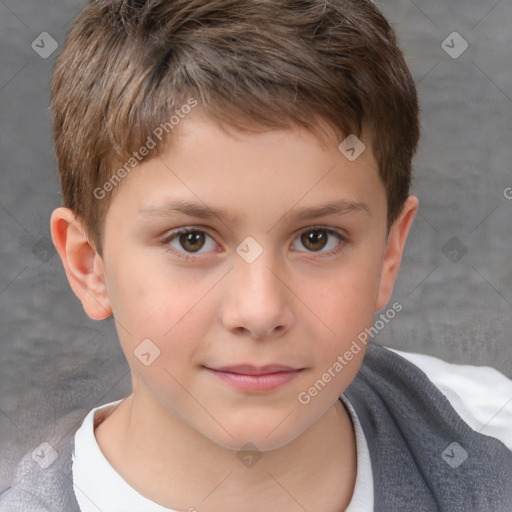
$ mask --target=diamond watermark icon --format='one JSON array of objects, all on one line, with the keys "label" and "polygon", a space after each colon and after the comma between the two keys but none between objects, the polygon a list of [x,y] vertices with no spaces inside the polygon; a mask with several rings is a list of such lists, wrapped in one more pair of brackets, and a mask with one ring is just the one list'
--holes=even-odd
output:
[{"label": "diamond watermark icon", "polygon": [[41,58],[46,59],[51,56],[58,47],[58,43],[48,32],[43,32],[35,38],[31,45],[32,48]]},{"label": "diamond watermark icon", "polygon": [[469,45],[467,41],[457,32],[452,32],[441,44],[442,49],[451,57],[454,59],[458,59],[467,49]]},{"label": "diamond watermark icon", "polygon": [[263,248],[253,237],[249,236],[242,241],[237,247],[236,250],[237,254],[249,264],[253,263],[263,252]]},{"label": "diamond watermark icon", "polygon": [[445,449],[441,455],[448,465],[449,465],[454,469],[458,468],[461,465],[467,460],[468,454],[464,448],[456,442],[453,442]]},{"label": "diamond watermark icon", "polygon": [[149,339],[144,339],[133,351],[134,355],[140,360],[142,364],[146,366],[150,366],[160,355],[160,350],[156,344]]},{"label": "diamond watermark icon", "polygon": [[46,469],[52,465],[58,457],[57,451],[47,442],[43,442],[33,451],[31,455],[33,460],[43,469]]},{"label": "diamond watermark icon", "polygon": [[442,248],[442,252],[451,262],[455,263],[459,261],[467,254],[468,250],[467,246],[457,237],[452,237]]},{"label": "diamond watermark icon", "polygon": [[248,441],[237,453],[237,457],[247,468],[251,468],[262,458],[262,454],[256,446]]},{"label": "diamond watermark icon", "polygon": [[36,244],[32,248],[32,253],[41,261],[45,263],[49,261],[56,253],[55,248],[52,241],[48,238],[42,238],[36,242]]},{"label": "diamond watermark icon", "polygon": [[338,147],[339,151],[350,161],[354,161],[364,152],[366,148],[363,142],[355,135],[351,134],[343,141],[342,141]]}]

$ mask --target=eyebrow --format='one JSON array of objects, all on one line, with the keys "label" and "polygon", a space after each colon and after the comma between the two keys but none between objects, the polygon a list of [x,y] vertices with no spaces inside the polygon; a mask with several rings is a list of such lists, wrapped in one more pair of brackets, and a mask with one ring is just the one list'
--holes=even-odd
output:
[{"label": "eyebrow", "polygon": [[[235,213],[207,206],[203,204],[184,200],[180,200],[163,204],[161,203],[150,203],[139,209],[139,214],[146,217],[155,216],[167,216],[177,213],[181,213],[191,217],[206,219],[217,218],[224,222],[228,222],[234,225],[238,222],[238,218]],[[307,220],[327,216],[340,216],[352,212],[362,212],[371,217],[371,212],[368,206],[364,203],[357,201],[343,199],[339,200],[325,202],[317,206],[309,207],[298,209],[293,208],[282,217],[289,216],[294,219],[301,220]],[[295,210],[294,214],[290,215],[293,210]]]}]

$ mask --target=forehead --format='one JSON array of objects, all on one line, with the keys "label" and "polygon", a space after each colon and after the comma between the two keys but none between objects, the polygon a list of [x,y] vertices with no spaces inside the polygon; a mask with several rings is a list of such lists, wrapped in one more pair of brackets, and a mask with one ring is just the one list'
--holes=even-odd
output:
[{"label": "forehead", "polygon": [[375,160],[369,144],[354,137],[337,142],[332,130],[325,129],[326,138],[322,139],[306,129],[295,126],[280,130],[252,131],[220,126],[201,111],[196,111],[181,122],[167,139],[159,154],[140,163],[124,178],[112,200],[112,204],[128,202],[142,216],[181,210],[200,218],[227,216],[226,220],[233,224],[255,211],[269,209],[271,205],[282,205],[304,210],[296,218],[314,217],[327,212],[370,211],[369,203],[376,204],[374,193],[384,193]]}]

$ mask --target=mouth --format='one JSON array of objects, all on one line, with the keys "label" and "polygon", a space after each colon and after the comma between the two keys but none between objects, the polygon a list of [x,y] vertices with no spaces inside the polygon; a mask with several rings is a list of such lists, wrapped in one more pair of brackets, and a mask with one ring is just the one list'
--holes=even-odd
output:
[{"label": "mouth", "polygon": [[241,365],[220,367],[221,368],[211,368],[212,370],[217,371],[233,373],[247,375],[255,375],[255,376],[272,374],[273,373],[288,372],[297,371],[297,369],[288,366],[275,364],[267,365],[261,367],[257,367],[252,365],[246,364]]},{"label": "mouth", "polygon": [[231,366],[216,368],[203,367],[216,378],[242,391],[252,393],[256,393],[272,391],[281,387],[290,382],[302,372],[303,368],[298,369],[282,365],[268,365],[260,367],[245,364],[243,365]]}]

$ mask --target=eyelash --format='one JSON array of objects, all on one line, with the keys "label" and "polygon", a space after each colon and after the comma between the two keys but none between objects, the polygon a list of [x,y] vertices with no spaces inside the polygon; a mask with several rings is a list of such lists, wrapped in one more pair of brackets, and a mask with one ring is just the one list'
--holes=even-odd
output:
[{"label": "eyelash", "polygon": [[[304,233],[318,231],[324,231],[330,235],[335,236],[340,242],[336,248],[326,252],[302,251],[295,251],[298,252],[308,252],[316,258],[320,258],[328,256],[334,256],[340,253],[344,247],[344,242],[348,242],[348,238],[338,231],[322,226],[312,226],[302,230],[297,236],[296,239],[301,237]],[[174,231],[161,242],[161,246],[167,251],[187,261],[196,259],[196,253],[190,253],[178,251],[168,245],[173,240],[183,234],[194,233],[203,233],[213,239],[207,232],[202,229],[196,228],[181,228]]]}]

